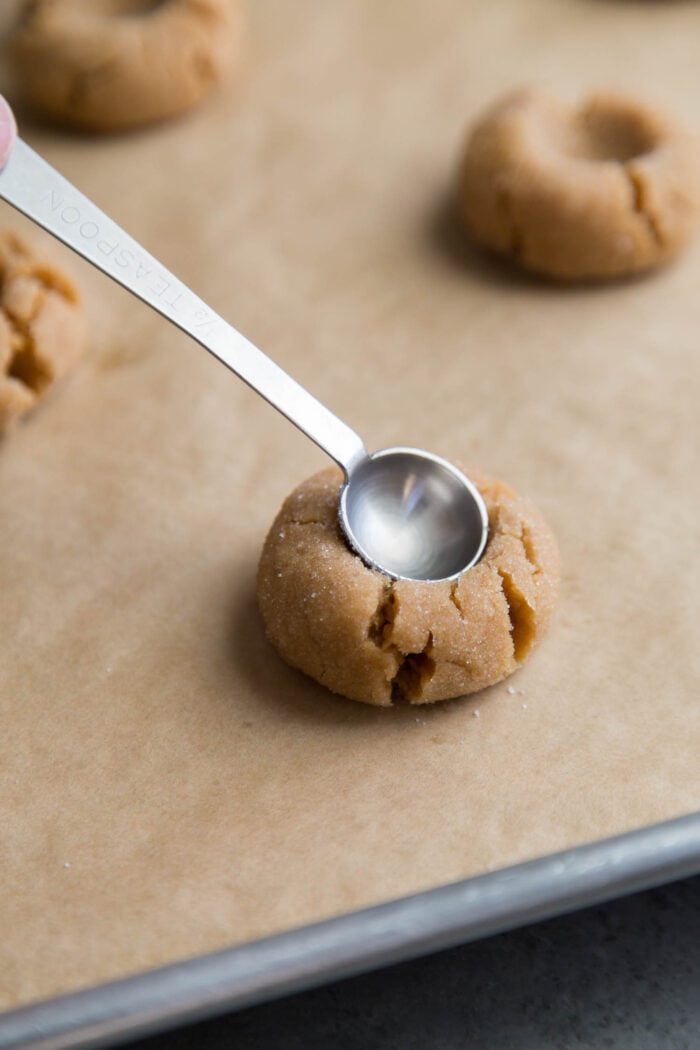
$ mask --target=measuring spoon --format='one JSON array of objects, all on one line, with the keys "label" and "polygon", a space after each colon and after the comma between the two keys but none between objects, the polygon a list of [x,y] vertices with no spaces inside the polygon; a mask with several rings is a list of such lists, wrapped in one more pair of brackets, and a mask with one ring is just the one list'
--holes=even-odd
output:
[{"label": "measuring spoon", "polygon": [[488,538],[488,518],[483,499],[472,482],[446,460],[421,450],[399,447],[368,454],[359,436],[209,307],[19,138],[0,176],[0,196],[197,341],[292,422],[334,460],[346,474],[339,501],[339,521],[349,545],[370,566],[393,578],[421,580],[453,579],[478,562]]}]

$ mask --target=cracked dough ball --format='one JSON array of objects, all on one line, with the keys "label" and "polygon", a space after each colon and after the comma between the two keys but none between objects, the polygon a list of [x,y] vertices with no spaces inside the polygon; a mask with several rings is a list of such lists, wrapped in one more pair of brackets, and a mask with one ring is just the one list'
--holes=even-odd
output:
[{"label": "cracked dough ball", "polygon": [[63,123],[98,132],[116,131],[171,117],[196,105],[225,75],[238,56],[241,19],[238,0],[25,0],[9,47],[19,89],[37,110]]},{"label": "cracked dough ball", "polygon": [[543,90],[524,88],[497,102],[472,129],[459,174],[459,206],[465,225],[477,242],[514,260],[524,268],[560,280],[604,279],[633,274],[669,261],[688,240],[700,206],[700,140],[658,112],[637,101],[613,94],[597,94],[576,109]]},{"label": "cracked dough ball", "polygon": [[79,293],[71,280],[31,246],[28,241],[11,231],[2,231],[0,235],[0,435],[4,432],[14,420],[31,409],[55,381],[61,378],[82,352],[84,341],[84,325]]},{"label": "cracked dough ball", "polygon": [[559,577],[559,558],[556,540],[537,509],[499,481],[471,469],[468,473],[483,495],[489,513],[490,537],[481,561],[453,582],[395,581],[368,567],[348,548],[341,535],[337,512],[342,475],[334,466],[307,479],[286,499],[265,541],[258,570],[258,602],[268,636],[282,658],[332,690],[352,699],[386,707],[399,699],[415,704],[430,703],[477,691],[504,679],[523,662],[549,623],[553,613]]}]

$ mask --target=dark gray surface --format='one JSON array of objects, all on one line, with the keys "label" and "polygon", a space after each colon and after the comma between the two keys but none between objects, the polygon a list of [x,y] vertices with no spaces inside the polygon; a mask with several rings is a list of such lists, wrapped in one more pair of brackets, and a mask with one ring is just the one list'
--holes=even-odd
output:
[{"label": "dark gray surface", "polygon": [[285,1050],[404,1050],[482,1048],[493,1050],[659,1050],[693,1050],[700,1047],[700,879],[698,877],[452,950],[131,1044],[139,1050],[266,1050],[279,1047]]}]

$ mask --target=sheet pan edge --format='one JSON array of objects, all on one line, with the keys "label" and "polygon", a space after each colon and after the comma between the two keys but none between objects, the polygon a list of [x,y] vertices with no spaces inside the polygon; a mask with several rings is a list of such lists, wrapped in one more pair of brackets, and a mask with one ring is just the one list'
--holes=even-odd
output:
[{"label": "sheet pan edge", "polygon": [[405,897],[245,944],[0,1014],[0,1049],[62,1050],[102,1046],[249,1006],[549,918],[686,877],[700,872],[700,812]]}]

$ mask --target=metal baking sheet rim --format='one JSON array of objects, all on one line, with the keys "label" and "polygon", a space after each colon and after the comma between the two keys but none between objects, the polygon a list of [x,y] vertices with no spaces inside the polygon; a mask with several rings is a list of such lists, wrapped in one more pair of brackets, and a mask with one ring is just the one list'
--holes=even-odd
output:
[{"label": "metal baking sheet rim", "polygon": [[144,1035],[252,1005],[464,943],[689,876],[700,872],[700,812],[668,821],[276,935],[0,1014],[0,1048],[34,1048],[40,1050],[94,1047]]}]

